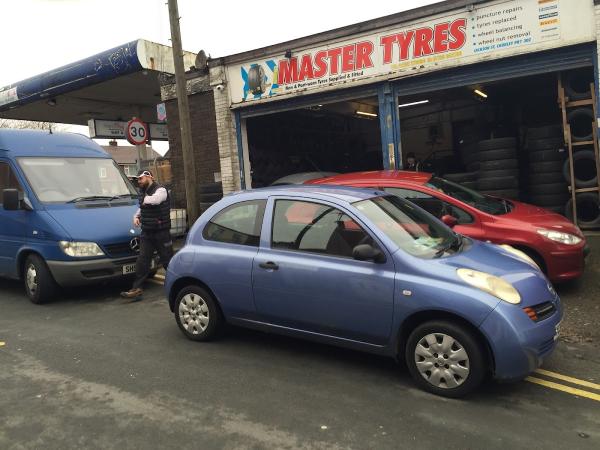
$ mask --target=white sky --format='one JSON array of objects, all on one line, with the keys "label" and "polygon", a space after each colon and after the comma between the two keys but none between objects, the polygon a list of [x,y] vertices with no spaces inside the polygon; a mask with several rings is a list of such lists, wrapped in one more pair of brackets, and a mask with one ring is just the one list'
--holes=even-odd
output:
[{"label": "white sky", "polygon": [[[170,45],[170,31],[166,0],[0,0],[0,40],[3,44],[0,66],[0,87],[28,78],[139,38]],[[272,1],[236,0],[232,1],[178,0],[183,48],[193,52],[203,49],[214,57],[227,55],[265,46],[437,2],[433,0],[391,0],[348,1],[306,0],[284,4]],[[155,143],[154,147],[163,153],[166,143]],[[87,127],[77,127],[77,131],[87,133]]]}]

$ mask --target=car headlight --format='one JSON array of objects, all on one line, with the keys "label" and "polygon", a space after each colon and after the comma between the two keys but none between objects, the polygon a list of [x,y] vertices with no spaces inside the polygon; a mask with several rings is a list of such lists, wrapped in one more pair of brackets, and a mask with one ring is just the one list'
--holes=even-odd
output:
[{"label": "car headlight", "polygon": [[461,268],[456,270],[459,277],[468,284],[488,293],[506,302],[513,304],[518,304],[522,301],[519,293],[511,284],[504,280],[491,274],[464,268]]},{"label": "car headlight", "polygon": [[537,269],[541,269],[540,268],[534,260],[525,253],[524,252],[506,244],[503,244],[499,246],[502,248],[513,255],[516,256],[521,259],[528,263]]},{"label": "car headlight", "polygon": [[62,251],[69,256],[74,257],[87,257],[104,256],[104,253],[96,243],[92,242],[80,242],[60,241],[59,245]]},{"label": "car headlight", "polygon": [[553,241],[568,245],[577,245],[583,240],[577,236],[571,234],[553,230],[542,229],[538,229],[537,232],[547,238]]}]

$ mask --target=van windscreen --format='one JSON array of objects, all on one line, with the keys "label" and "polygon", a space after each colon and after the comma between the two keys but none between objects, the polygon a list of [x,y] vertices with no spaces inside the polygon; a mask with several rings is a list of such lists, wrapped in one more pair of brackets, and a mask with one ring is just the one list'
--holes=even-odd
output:
[{"label": "van windscreen", "polygon": [[19,164],[39,200],[45,203],[65,203],[76,199],[111,198],[119,196],[137,195],[135,190],[112,159],[104,158],[64,158],[24,157],[17,160]]}]

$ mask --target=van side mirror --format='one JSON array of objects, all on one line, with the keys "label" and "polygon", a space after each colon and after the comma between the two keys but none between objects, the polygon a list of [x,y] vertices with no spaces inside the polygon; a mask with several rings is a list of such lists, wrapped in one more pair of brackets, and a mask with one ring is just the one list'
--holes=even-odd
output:
[{"label": "van side mirror", "polygon": [[20,206],[20,200],[19,191],[16,189],[3,189],[3,206],[5,210],[18,210]]},{"label": "van side mirror", "polygon": [[353,258],[360,261],[365,261],[372,260],[377,263],[382,263],[386,261],[385,256],[381,250],[372,246],[368,244],[361,244],[354,247],[353,252]]},{"label": "van side mirror", "polygon": [[453,216],[447,214],[443,216],[442,215],[441,220],[442,222],[449,227],[452,228],[458,224],[458,220]]}]

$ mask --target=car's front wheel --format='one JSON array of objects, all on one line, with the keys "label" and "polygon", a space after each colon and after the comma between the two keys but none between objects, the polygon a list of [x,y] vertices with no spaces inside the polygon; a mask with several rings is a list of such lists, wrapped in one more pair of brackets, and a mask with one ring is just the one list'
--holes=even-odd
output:
[{"label": "car's front wheel", "polygon": [[177,297],[175,308],[175,315],[178,326],[189,339],[197,341],[204,341],[209,340],[215,336],[220,330],[223,324],[223,317],[214,297],[204,289],[198,286],[188,286],[180,291]]},{"label": "car's front wheel", "polygon": [[405,357],[408,368],[415,381],[426,390],[435,394],[448,397],[462,397],[477,388],[482,382],[486,373],[485,354],[475,335],[467,328],[449,321],[431,321],[419,325],[410,335],[407,341]]}]

